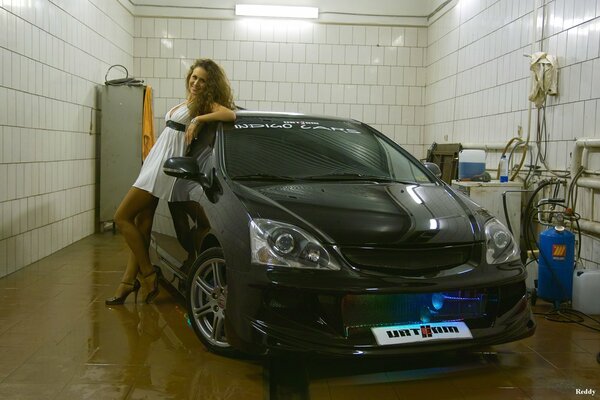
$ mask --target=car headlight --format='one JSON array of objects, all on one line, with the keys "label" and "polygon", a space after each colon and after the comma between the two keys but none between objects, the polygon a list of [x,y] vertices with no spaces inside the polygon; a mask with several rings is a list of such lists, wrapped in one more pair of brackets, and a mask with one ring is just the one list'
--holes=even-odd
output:
[{"label": "car headlight", "polygon": [[251,261],[256,264],[306,269],[340,270],[339,266],[320,242],[313,236],[301,229],[293,225],[266,219],[254,219],[250,223]]},{"label": "car headlight", "polygon": [[488,264],[498,264],[515,261],[515,260],[519,259],[519,247],[510,231],[497,219],[493,218],[485,224],[486,244],[486,259]]}]

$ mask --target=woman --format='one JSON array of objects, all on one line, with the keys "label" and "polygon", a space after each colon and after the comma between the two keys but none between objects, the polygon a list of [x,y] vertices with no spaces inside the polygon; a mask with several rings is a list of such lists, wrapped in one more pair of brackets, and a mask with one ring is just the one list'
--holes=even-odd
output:
[{"label": "woman", "polygon": [[170,200],[171,192],[176,178],[165,175],[162,170],[165,159],[175,156],[182,156],[186,148],[196,136],[204,123],[214,121],[235,121],[235,116],[232,92],[225,74],[218,64],[209,59],[200,59],[195,61],[189,70],[186,79],[186,87],[187,97],[186,101],[173,107],[166,115],[166,126],[145,160],[138,178],[121,203],[114,216],[114,220],[124,237],[131,251],[123,277],[115,292],[115,296],[105,301],[106,305],[114,305],[123,304],[129,294],[135,293],[136,300],[141,284],[137,277],[140,274],[147,289],[145,303],[150,303],[158,294],[158,281],[160,270],[151,264],[148,250],[153,219],[159,199]]}]

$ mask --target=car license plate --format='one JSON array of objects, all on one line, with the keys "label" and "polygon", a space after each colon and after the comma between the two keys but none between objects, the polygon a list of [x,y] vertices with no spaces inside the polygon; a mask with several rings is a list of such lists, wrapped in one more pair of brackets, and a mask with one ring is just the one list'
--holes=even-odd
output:
[{"label": "car license plate", "polygon": [[463,322],[437,322],[435,323],[428,323],[377,327],[371,328],[376,340],[379,345],[392,345],[439,340],[468,339],[472,339],[472,335],[467,325]]}]

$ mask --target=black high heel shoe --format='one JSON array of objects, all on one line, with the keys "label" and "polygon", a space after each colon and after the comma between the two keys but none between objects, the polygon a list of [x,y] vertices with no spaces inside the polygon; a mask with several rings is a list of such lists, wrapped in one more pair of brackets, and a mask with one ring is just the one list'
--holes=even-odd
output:
[{"label": "black high heel shoe", "polygon": [[122,305],[125,301],[129,294],[134,293],[135,295],[135,301],[137,304],[137,299],[138,293],[141,287],[141,285],[138,279],[134,279],[136,280],[132,283],[126,282],[121,282],[121,284],[127,285],[132,287],[131,289],[125,292],[120,296],[116,296],[105,300],[105,305]]},{"label": "black high heel shoe", "polygon": [[162,273],[158,266],[153,266],[153,272],[143,276],[144,279],[156,274],[152,290],[148,292],[145,301],[148,305],[149,304],[156,298],[159,292],[159,279],[162,275]]}]

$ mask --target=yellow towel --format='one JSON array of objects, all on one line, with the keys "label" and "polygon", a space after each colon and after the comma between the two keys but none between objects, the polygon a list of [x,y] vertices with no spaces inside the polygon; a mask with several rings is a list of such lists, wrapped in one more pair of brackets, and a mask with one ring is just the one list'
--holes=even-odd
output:
[{"label": "yellow towel", "polygon": [[148,85],[145,90],[144,99],[143,110],[142,133],[142,160],[144,160],[150,151],[155,142],[154,127],[153,121],[152,98],[152,88]]}]

